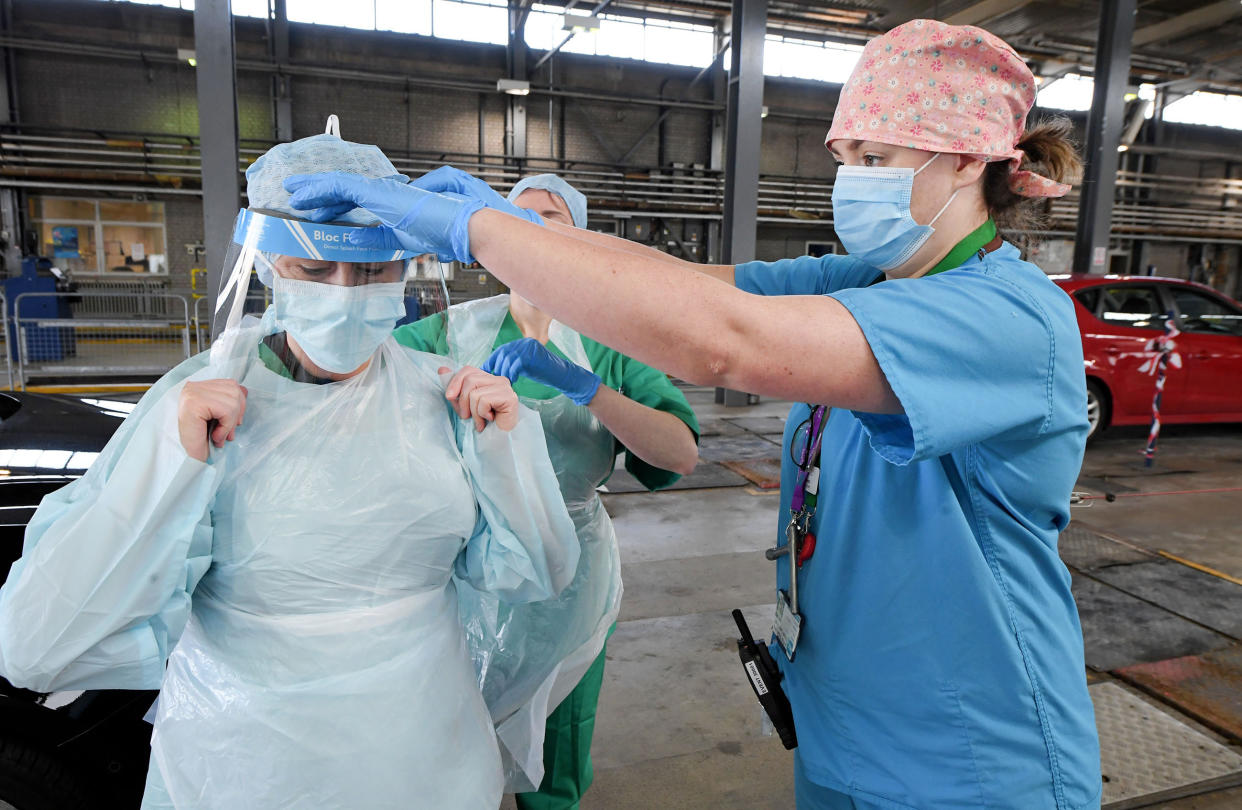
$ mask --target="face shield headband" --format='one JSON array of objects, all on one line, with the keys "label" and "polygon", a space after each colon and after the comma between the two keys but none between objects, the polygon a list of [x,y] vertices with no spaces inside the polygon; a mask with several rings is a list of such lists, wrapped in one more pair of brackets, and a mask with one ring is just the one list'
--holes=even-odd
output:
[{"label": "face shield headband", "polygon": [[247,244],[252,236],[257,249],[265,252],[293,256],[320,261],[362,263],[383,263],[414,258],[414,252],[401,250],[381,250],[353,245],[347,238],[350,233],[365,231],[374,226],[363,227],[351,225],[319,224],[267,214],[243,208],[239,213],[235,226],[234,243]]},{"label": "face shield headband", "polygon": [[[213,316],[214,332],[220,334],[237,324],[241,318],[252,269],[264,268],[271,273],[271,262],[267,257],[275,255],[293,256],[317,261],[380,264],[395,261],[410,261],[416,254],[412,251],[370,248],[351,244],[348,234],[367,230],[368,226],[314,223],[249,209],[242,209],[236,219],[233,239],[232,262],[226,264],[227,272],[219,291]],[[447,306],[448,295],[445,281],[441,270],[441,285]]]}]

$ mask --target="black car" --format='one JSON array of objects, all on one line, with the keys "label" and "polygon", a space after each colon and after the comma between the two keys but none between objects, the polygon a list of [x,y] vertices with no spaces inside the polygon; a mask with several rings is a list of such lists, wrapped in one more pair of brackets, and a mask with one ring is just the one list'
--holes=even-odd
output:
[{"label": "black car", "polygon": [[[0,677],[0,808],[23,810],[66,810],[70,808],[137,808],[141,801],[149,757],[150,725],[143,719],[158,692],[111,690],[44,694],[18,688]],[[21,556],[24,530],[40,501],[47,494],[82,476],[132,407],[129,403],[0,391],[0,546],[0,572],[6,580],[10,566]]]}]

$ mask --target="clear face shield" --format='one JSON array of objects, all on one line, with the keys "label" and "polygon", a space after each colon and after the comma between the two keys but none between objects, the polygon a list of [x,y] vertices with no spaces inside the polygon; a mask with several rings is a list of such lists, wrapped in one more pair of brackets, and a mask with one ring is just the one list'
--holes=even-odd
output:
[{"label": "clear face shield", "polygon": [[[407,312],[407,297],[419,295],[407,288],[415,258],[411,252],[354,245],[349,235],[370,229],[364,226],[312,223],[269,212],[242,210],[238,216],[213,317],[213,351],[229,351],[246,315],[262,313],[260,325],[265,334],[285,333],[292,349],[306,367],[317,376],[348,374],[363,366]],[[264,286],[270,288],[271,308],[265,307],[267,296]]]}]

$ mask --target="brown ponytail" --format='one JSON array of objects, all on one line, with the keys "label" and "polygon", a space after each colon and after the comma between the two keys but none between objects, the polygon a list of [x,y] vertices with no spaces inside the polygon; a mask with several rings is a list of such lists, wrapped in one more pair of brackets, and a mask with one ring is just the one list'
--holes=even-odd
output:
[{"label": "brown ponytail", "polygon": [[[1025,133],[1016,146],[1027,155],[1019,168],[1032,171],[1058,182],[1074,183],[1081,176],[1082,162],[1071,136],[1072,124],[1068,118],[1057,118],[1042,122]],[[1002,229],[1017,230],[1037,229],[1042,225],[1047,200],[1022,197],[1009,188],[1009,177],[1015,166],[1011,161],[990,163],[984,174],[984,199],[990,214]]]}]

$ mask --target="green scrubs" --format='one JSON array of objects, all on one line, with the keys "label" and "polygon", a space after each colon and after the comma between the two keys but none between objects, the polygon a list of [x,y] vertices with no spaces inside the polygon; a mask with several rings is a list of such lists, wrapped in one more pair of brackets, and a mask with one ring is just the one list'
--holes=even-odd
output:
[{"label": "green scrubs", "polygon": [[[694,433],[697,441],[699,430],[697,419],[681,391],[675,387],[664,373],[613,350],[583,335],[581,339],[594,373],[601,377],[604,385],[643,405],[678,416]],[[443,313],[439,313],[395,330],[394,336],[398,343],[416,350],[447,356],[449,351]],[[681,478],[679,474],[647,464],[617,441],[617,453],[626,452],[625,468],[646,488],[653,491],[669,487]],[[513,387],[518,396],[534,399],[550,399],[560,394],[556,390],[524,378],[518,380]],[[524,337],[510,314],[506,314],[493,349]],[[546,346],[555,356],[570,359],[550,340]]]},{"label": "green scrubs", "polygon": [[[577,685],[549,716],[545,725],[544,756],[545,774],[538,792],[517,794],[518,810],[576,810],[593,777],[590,749],[605,663],[605,650],[601,652]],[[581,335],[581,340],[593,371],[602,378],[603,384],[648,407],[675,415],[693,431],[697,442],[699,426],[693,411],[683,395],[663,373]],[[413,349],[448,356],[449,348],[443,313],[397,328],[393,334],[398,342]],[[625,467],[648,490],[664,489],[679,480],[679,474],[647,464],[617,441],[616,452],[626,452]],[[527,379],[519,379],[513,386],[520,397],[543,400],[558,396],[560,392]],[[495,348],[524,337],[510,314],[506,314],[494,344]],[[546,346],[555,356],[570,359],[550,340]]]}]

